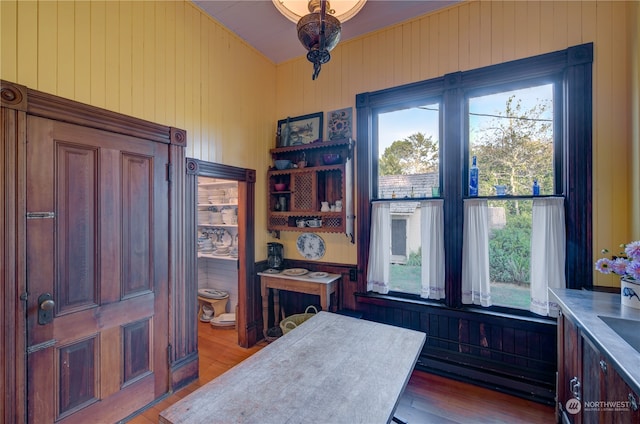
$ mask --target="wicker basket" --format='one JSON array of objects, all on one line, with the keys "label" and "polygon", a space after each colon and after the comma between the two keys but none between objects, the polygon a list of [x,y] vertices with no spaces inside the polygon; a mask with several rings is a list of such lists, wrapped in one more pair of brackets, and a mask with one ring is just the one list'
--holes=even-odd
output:
[{"label": "wicker basket", "polygon": [[[292,315],[282,320],[279,325],[282,330],[283,334],[285,334],[304,322],[319,312],[317,310],[312,304],[305,309],[305,313]],[[308,312],[311,309],[313,309],[313,313]]]}]

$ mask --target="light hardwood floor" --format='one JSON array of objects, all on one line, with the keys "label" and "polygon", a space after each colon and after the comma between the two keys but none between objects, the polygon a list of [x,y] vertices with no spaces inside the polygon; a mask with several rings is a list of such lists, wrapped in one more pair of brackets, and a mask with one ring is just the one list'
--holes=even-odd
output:
[{"label": "light hardwood floor", "polygon": [[[475,386],[419,371],[414,371],[403,395],[400,400],[396,415],[410,424],[440,424],[467,423],[471,424],[492,423],[547,424],[555,422],[554,408]],[[128,422],[134,424],[142,424],[157,423],[160,412],[248,357],[266,345],[263,341],[249,350],[237,346],[235,330],[213,328],[207,323],[199,323],[199,331],[200,375],[199,379],[174,393]],[[319,421],[318,424],[332,424]]]}]

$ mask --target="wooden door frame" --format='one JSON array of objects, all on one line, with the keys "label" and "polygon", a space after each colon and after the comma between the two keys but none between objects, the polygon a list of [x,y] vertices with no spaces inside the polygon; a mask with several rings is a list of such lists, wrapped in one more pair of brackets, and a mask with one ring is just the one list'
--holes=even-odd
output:
[{"label": "wooden door frame", "polygon": [[[244,250],[239,252],[238,287],[238,297],[245,302],[239,302],[236,326],[238,330],[238,341],[239,345],[246,348],[252,346],[262,337],[261,328],[261,300],[259,290],[254,283],[255,271],[255,190],[256,174],[255,170],[214,163],[191,158],[186,159],[186,191],[185,196],[187,204],[188,218],[185,225],[186,231],[185,240],[191,248],[187,250],[186,264],[191,264],[190,271],[187,275],[188,294],[189,298],[195,300],[197,296],[197,265],[196,236],[197,230],[195,221],[197,198],[197,177],[200,176],[233,180],[239,182],[239,204],[243,206],[238,211],[238,228],[244,228],[240,236],[243,240]],[[192,331],[195,343],[197,344],[197,322],[194,318],[184,325],[190,325],[194,327]],[[194,308],[191,317],[198,316],[193,302]]]},{"label": "wooden door frame", "polygon": [[[6,348],[0,351],[0,387],[1,409],[0,422],[25,423],[27,418],[26,378],[27,368],[26,341],[26,300],[28,296],[26,280],[26,167],[27,117],[31,115],[107,131],[161,143],[168,145],[170,164],[167,175],[170,180],[169,195],[169,315],[175,319],[169,321],[169,342],[173,347],[180,336],[173,324],[186,318],[177,316],[181,311],[176,309],[176,293],[184,291],[185,279],[184,233],[182,229],[184,221],[184,177],[186,134],[184,130],[157,124],[34,90],[8,81],[0,80],[0,162],[2,166],[0,174],[0,187],[5,203],[0,212],[0,232],[2,236],[3,250],[0,256],[0,268],[3,272],[0,276],[0,341]],[[171,361],[169,390],[176,379],[174,373],[180,370]]]}]

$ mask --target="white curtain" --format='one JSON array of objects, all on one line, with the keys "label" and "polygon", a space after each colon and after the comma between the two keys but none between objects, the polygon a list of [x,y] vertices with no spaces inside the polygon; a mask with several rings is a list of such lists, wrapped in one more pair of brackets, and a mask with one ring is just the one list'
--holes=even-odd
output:
[{"label": "white curtain", "polygon": [[541,198],[533,200],[532,232],[531,241],[531,268],[530,272],[531,284],[531,302],[530,311],[540,315],[558,316],[558,304],[548,301],[548,288],[565,288],[565,246],[566,242],[564,208],[564,198]]},{"label": "white curtain", "polygon": [[443,199],[421,202],[421,233],[422,261],[421,274],[422,288],[420,296],[423,298],[436,299],[441,299],[445,298],[445,264],[444,241],[444,224]]},{"label": "white curtain", "polygon": [[391,227],[390,204],[386,202],[376,202],[372,204],[369,256],[367,275],[367,290],[383,294],[388,293],[389,289],[388,285],[390,272],[391,238]]},{"label": "white curtain", "polygon": [[489,229],[488,208],[487,199],[464,199],[464,215],[462,271],[462,303],[469,304],[478,304],[484,306],[491,306],[489,267]]}]

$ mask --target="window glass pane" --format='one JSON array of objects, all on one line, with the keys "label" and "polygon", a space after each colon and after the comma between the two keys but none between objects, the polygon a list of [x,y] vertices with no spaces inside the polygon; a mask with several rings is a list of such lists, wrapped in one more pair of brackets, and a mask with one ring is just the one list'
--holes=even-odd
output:
[{"label": "window glass pane", "polygon": [[493,305],[528,310],[531,298],[530,293],[530,273],[532,213],[532,201],[528,199],[515,199],[511,200],[492,200],[488,201],[489,211],[489,260],[491,295]]},{"label": "window glass pane", "polygon": [[421,105],[377,114],[378,127],[377,132],[379,158],[378,165],[378,198],[392,198],[431,197],[434,189],[439,186],[439,108],[439,103]]},{"label": "window glass pane", "polygon": [[522,89],[505,91],[488,95],[470,97],[468,101],[469,145],[469,165],[473,156],[477,156],[477,165],[479,169],[479,196],[495,196],[503,185],[506,195],[532,195],[532,187],[535,179],[540,187],[540,194],[554,194],[553,163],[553,84],[545,84]]}]

